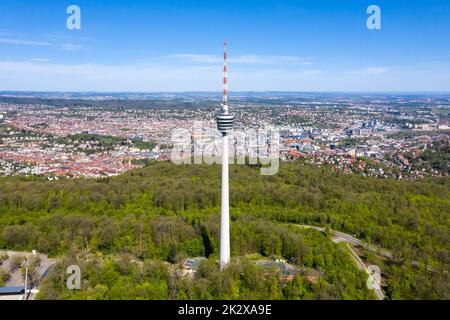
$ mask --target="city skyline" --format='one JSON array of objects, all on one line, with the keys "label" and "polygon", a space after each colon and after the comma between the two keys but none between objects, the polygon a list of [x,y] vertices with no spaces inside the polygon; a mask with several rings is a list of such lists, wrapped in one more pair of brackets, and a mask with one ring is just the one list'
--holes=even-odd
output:
[{"label": "city skyline", "polygon": [[[0,89],[24,91],[176,92],[189,91],[220,91],[220,79],[215,71],[220,68],[221,58],[218,54],[223,37],[233,42],[232,58],[229,63],[235,77],[229,92],[255,91],[348,92],[450,92],[450,64],[448,60],[450,49],[447,39],[450,35],[446,22],[450,8],[444,1],[434,0],[424,4],[419,1],[350,1],[343,3],[322,0],[312,3],[307,1],[287,2],[268,1],[263,3],[245,0],[241,4],[197,1],[188,5],[174,1],[154,2],[150,5],[138,0],[131,6],[122,1],[78,1],[74,3],[68,1],[31,3],[24,1],[4,1],[0,6]],[[366,28],[367,6],[375,4],[381,8],[382,30],[370,30]],[[81,7],[81,30],[68,30],[66,8],[75,3]],[[222,21],[227,23],[228,29],[223,28]]]}]

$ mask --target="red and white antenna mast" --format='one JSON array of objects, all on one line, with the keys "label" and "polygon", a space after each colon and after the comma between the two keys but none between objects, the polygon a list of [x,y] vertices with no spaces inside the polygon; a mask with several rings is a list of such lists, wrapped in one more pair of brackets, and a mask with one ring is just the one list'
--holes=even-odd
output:
[{"label": "red and white antenna mast", "polygon": [[222,107],[224,112],[228,112],[228,103],[227,105],[228,97],[228,80],[227,75],[228,77],[227,68],[227,42],[225,39],[224,44],[224,57],[223,76],[223,100]]}]

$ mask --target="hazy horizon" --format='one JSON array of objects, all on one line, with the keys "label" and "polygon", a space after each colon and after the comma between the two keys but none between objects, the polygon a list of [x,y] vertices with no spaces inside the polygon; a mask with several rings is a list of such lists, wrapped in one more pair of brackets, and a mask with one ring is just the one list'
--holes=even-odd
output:
[{"label": "hazy horizon", "polygon": [[[372,94],[376,95],[385,94],[408,95],[408,94],[427,95],[427,94],[434,95],[450,94],[450,91],[333,91],[329,90],[319,91],[321,90],[313,91],[302,91],[280,90],[241,90],[237,91],[229,91],[229,94],[243,94],[241,93],[250,94],[267,93],[290,94],[362,94]],[[49,90],[6,90],[0,91],[0,95],[11,93],[35,93],[48,94],[52,93],[83,94],[194,94],[196,93],[201,94],[222,95],[222,91],[204,90],[157,91],[103,91],[99,90],[81,91],[50,90]]]}]

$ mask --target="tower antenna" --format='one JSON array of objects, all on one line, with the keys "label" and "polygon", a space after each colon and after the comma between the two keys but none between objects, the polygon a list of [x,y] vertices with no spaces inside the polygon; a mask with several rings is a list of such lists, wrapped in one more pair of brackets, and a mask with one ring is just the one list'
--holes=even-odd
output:
[{"label": "tower antenna", "polygon": [[224,56],[223,75],[223,101],[222,106],[224,110],[222,111],[228,111],[228,104],[227,106],[228,98],[228,79],[227,60],[227,42],[225,39],[224,44]]}]

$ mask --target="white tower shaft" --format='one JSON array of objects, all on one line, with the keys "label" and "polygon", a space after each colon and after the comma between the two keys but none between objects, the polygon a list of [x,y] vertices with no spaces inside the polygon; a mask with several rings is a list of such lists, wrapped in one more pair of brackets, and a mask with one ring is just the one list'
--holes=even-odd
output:
[{"label": "white tower shaft", "polygon": [[220,254],[220,266],[225,267],[229,263],[230,259],[230,232],[229,219],[230,221],[229,212],[229,201],[228,164],[228,136],[223,134],[222,139],[222,173],[221,196],[221,223]]}]

